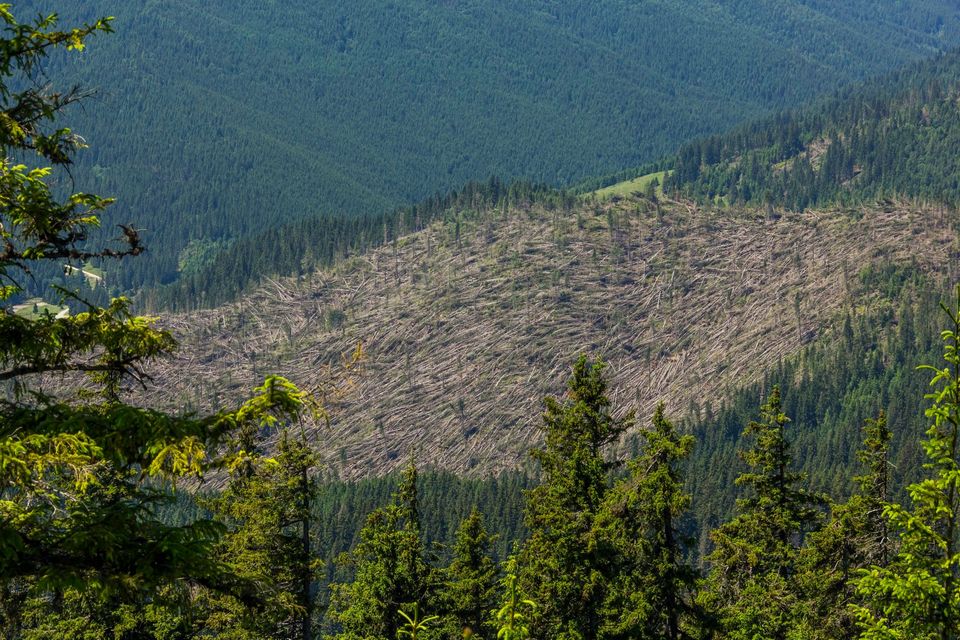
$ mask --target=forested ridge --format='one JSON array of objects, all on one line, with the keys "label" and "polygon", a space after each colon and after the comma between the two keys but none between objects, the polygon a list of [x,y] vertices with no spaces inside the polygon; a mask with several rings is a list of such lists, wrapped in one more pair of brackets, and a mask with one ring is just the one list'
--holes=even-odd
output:
[{"label": "forested ridge", "polygon": [[735,128],[728,133],[683,145],[666,186],[687,196],[705,200],[761,206],[782,206],[797,210],[833,202],[854,204],[904,196],[917,199],[930,199],[955,205],[960,199],[960,169],[956,152],[960,131],[960,110],[956,107],[960,89],[960,51],[955,50],[928,61],[910,65],[887,76],[844,91],[818,104]]},{"label": "forested ridge", "polygon": [[285,224],[243,238],[212,253],[198,254],[196,262],[183,269],[175,282],[164,286],[146,289],[138,298],[145,308],[182,311],[226,304],[270,278],[306,275],[317,269],[327,268],[390,242],[398,242],[404,236],[423,230],[436,221],[454,222],[461,212],[518,202],[529,203],[544,200],[570,203],[574,197],[547,186],[521,181],[505,183],[494,176],[481,183],[471,182],[444,195],[438,194],[415,205],[390,211],[381,215],[313,217]]},{"label": "forested ridge", "polygon": [[[242,2],[58,3],[37,1],[16,4],[25,12],[59,10],[67,22],[115,14],[116,33],[100,42],[95,54],[48,61],[49,77],[99,90],[70,116],[72,127],[92,145],[74,158],[74,176],[92,190],[116,195],[119,203],[105,214],[106,227],[137,220],[150,250],[143,259],[110,269],[109,284],[115,292],[174,280],[195,270],[231,243],[307,217],[336,236],[345,216],[372,216],[375,227],[382,213],[491,175],[561,185],[654,160],[674,151],[681,142],[779,108],[794,106],[845,84],[960,44],[957,6],[944,0],[820,2],[781,0],[761,4],[663,1],[655,2],[430,2],[406,0],[385,6],[367,2]],[[181,303],[190,304],[203,292],[214,303],[225,270],[177,291]],[[253,260],[257,248],[274,238],[266,235],[223,260],[232,266]],[[287,275],[300,266],[285,261],[270,266]],[[248,283],[230,282],[233,291]]]}]

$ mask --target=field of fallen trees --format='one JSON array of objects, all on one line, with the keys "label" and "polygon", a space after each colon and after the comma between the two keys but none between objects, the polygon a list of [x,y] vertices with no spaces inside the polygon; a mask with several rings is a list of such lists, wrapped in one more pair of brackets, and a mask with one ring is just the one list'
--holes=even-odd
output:
[{"label": "field of fallen trees", "polygon": [[922,271],[946,273],[958,263],[957,212],[912,203],[783,214],[698,207],[687,202],[652,202],[638,196],[604,202],[586,201],[567,211],[534,206],[466,212],[365,255],[348,257],[335,267],[304,278],[271,280],[240,301],[218,309],[162,318],[181,343],[180,355],[155,365],[149,401],[207,409],[240,397],[268,373],[280,373],[307,389],[325,377],[327,369],[362,341],[367,356],[351,388],[329,398],[332,423],[307,425],[330,467],[344,477],[385,472],[405,462],[412,451],[422,463],[473,474],[524,465],[527,450],[537,442],[542,397],[562,392],[570,364],[580,352],[603,357],[609,364],[613,402],[619,414],[635,408],[640,426],[661,399],[677,418],[697,409],[708,399],[717,406],[728,391],[759,376],[769,366],[815,339],[829,339],[829,328],[845,308],[855,312],[875,303],[875,295],[861,286],[859,274],[867,265],[909,264]]}]

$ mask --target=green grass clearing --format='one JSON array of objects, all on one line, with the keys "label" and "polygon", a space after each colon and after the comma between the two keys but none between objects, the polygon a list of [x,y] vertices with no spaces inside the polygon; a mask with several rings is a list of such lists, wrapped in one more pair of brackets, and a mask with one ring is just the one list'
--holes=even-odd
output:
[{"label": "green grass clearing", "polygon": [[26,301],[13,307],[13,311],[17,315],[31,320],[35,320],[47,315],[56,316],[63,314],[69,314],[69,308],[66,306],[61,306],[48,303],[39,298],[35,298]]},{"label": "green grass clearing", "polygon": [[659,184],[656,188],[656,194],[659,198],[663,196],[662,184],[668,172],[662,171],[644,175],[627,181],[624,181],[595,191],[589,194],[602,199],[617,196],[627,196],[636,192],[643,193],[655,178]]}]

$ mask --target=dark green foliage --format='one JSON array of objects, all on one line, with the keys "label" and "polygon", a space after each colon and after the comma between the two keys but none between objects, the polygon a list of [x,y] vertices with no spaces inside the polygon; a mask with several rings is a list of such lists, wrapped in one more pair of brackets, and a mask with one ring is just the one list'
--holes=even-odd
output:
[{"label": "dark green foliage", "polygon": [[399,609],[416,604],[422,611],[433,598],[433,569],[427,564],[421,535],[416,470],[411,462],[395,495],[393,503],[370,514],[360,534],[360,542],[347,558],[354,568],[355,576],[352,582],[332,584],[333,596],[328,616],[341,629],[336,637],[345,640],[364,638],[393,640],[405,621]]},{"label": "dark green foliage", "polygon": [[245,609],[246,604],[228,595],[207,594],[198,607],[204,616],[203,626],[222,637],[306,640],[310,638],[315,595],[315,563],[310,528],[317,487],[311,472],[316,462],[308,444],[285,429],[280,434],[276,457],[271,458],[258,454],[256,443],[248,442],[245,447],[246,456],[235,463],[228,486],[214,499],[203,502],[217,520],[223,522],[229,530],[214,550],[217,556],[236,576],[259,585],[261,596],[253,615]]},{"label": "dark green foliage", "polygon": [[933,375],[931,382],[932,391],[924,396],[931,403],[925,414],[931,422],[923,446],[927,458],[923,479],[907,487],[912,508],[892,504],[884,511],[890,526],[899,536],[900,546],[888,565],[875,567],[863,573],[857,583],[857,593],[865,602],[855,610],[865,639],[902,639],[913,638],[949,640],[960,636],[960,287],[957,287],[954,307],[943,307],[949,317],[949,325],[942,335],[944,344],[943,367],[925,366]]},{"label": "dark green foliage", "polygon": [[544,420],[545,447],[532,453],[541,466],[542,484],[529,492],[527,498],[526,521],[531,534],[519,555],[521,589],[538,605],[530,625],[534,637],[577,639],[598,637],[602,621],[602,608],[611,571],[611,558],[595,543],[595,519],[610,488],[610,472],[615,465],[604,458],[606,447],[617,440],[632,422],[632,416],[616,420],[612,415],[603,374],[604,364],[599,361],[591,363],[582,355],[574,366],[565,399],[546,398]]},{"label": "dark green foliage", "polygon": [[[520,473],[513,472],[490,478],[476,479],[463,478],[446,472],[427,471],[417,475],[417,500],[420,506],[422,538],[432,566],[447,570],[436,578],[438,586],[449,590],[446,573],[458,554],[458,538],[463,528],[475,533],[478,522],[500,533],[494,536],[477,533],[471,539],[479,543],[490,557],[489,561],[473,556],[479,568],[474,575],[482,584],[487,568],[496,568],[496,562],[505,560],[509,551],[527,535],[523,520],[523,492],[535,482]],[[338,558],[350,551],[360,542],[362,529],[370,513],[393,503],[400,474],[349,482],[328,480],[318,482],[314,489],[310,532],[315,565],[318,575],[312,591],[316,598],[315,619],[319,624],[329,601],[330,582],[345,584],[353,580],[356,567],[336,562]],[[193,500],[188,492],[177,492],[175,501],[158,505],[163,521],[179,524],[215,515],[199,507],[196,503],[223,502],[219,493]],[[262,508],[273,512],[284,507],[280,504],[269,504],[271,495],[265,484],[259,483],[260,489],[253,493],[269,503]],[[248,628],[250,621],[232,617],[244,613],[233,602],[233,613],[223,619],[241,629]],[[447,599],[440,593],[435,608],[425,609],[424,613],[448,611]],[[230,505],[231,510],[241,509],[251,515],[258,515],[256,508]],[[326,633],[334,630],[337,625],[326,624],[323,629]],[[268,472],[273,466],[257,465],[262,472]],[[277,585],[267,582],[263,588],[275,589]],[[228,599],[220,599],[219,607],[229,603]],[[212,603],[199,603],[209,611]],[[457,571],[462,577],[470,571]],[[222,547],[227,556],[233,553]],[[260,525],[259,531],[270,531]],[[455,630],[459,638],[461,626]]]},{"label": "dark green foliage", "polygon": [[[459,527],[472,519],[472,512],[477,509],[484,523],[499,535],[487,537],[486,546],[493,561],[503,561],[515,544],[526,536],[523,520],[523,491],[533,485],[533,480],[519,473],[507,473],[493,478],[469,479],[444,472],[427,471],[418,475],[418,501],[421,507],[421,530],[425,548],[430,549],[433,565],[442,567],[453,561]],[[355,567],[338,563],[337,559],[359,544],[361,531],[370,512],[391,504],[400,478],[396,473],[387,476],[350,482],[327,480],[318,482],[314,490],[310,530],[317,580],[313,587],[318,619],[327,608],[331,583],[347,583],[353,580]],[[188,492],[177,492],[175,501],[157,506],[165,522],[180,524],[211,517],[212,513],[199,508]],[[218,494],[199,498],[202,505],[211,500],[220,501]],[[280,505],[267,505],[276,510]]]},{"label": "dark green foliage", "polygon": [[690,504],[690,496],[684,492],[681,468],[693,449],[694,439],[690,435],[681,436],[665,415],[662,403],[654,413],[651,427],[640,432],[643,443],[640,454],[630,462],[630,476],[618,482],[607,496],[603,510],[597,519],[598,539],[616,565],[605,604],[604,638],[662,639],[677,640],[703,625],[704,620],[693,599],[693,589],[697,574],[685,559],[688,542],[681,533],[681,521]]},{"label": "dark green foliage", "polygon": [[799,578],[804,599],[800,623],[804,636],[813,639],[840,639],[853,637],[857,631],[852,606],[863,601],[854,592],[854,580],[859,571],[874,566],[886,567],[893,550],[893,544],[883,512],[888,503],[890,467],[888,458],[891,435],[885,414],[881,413],[877,419],[868,419],[863,426],[864,444],[857,457],[865,473],[855,478],[859,489],[846,503],[832,505],[829,522],[820,530],[809,534],[800,559],[801,572]]},{"label": "dark green foliage", "polygon": [[490,555],[491,539],[485,528],[482,515],[475,508],[460,526],[454,546],[452,561],[443,573],[443,584],[438,595],[438,608],[446,614],[444,624],[449,634],[454,637],[466,630],[479,640],[484,638],[491,639],[496,635],[488,619],[496,601],[497,567]]},{"label": "dark green foliage", "polygon": [[[752,471],[741,474],[735,483],[739,486],[747,487],[747,497],[738,500],[737,507],[743,513],[764,513],[763,527],[768,529],[762,533],[767,542],[776,543],[781,549],[795,540],[795,532],[804,532],[815,517],[813,507],[819,500],[811,494],[799,488],[804,476],[792,470],[793,458],[786,430],[789,419],[782,411],[780,388],[774,387],[765,405],[761,406],[760,421],[751,421],[744,430],[744,435],[754,441],[754,446],[744,451],[741,457]],[[780,554],[775,553],[768,556],[774,558]]]},{"label": "dark green foliage", "polygon": [[862,514],[862,526],[854,543],[857,553],[861,555],[863,565],[886,565],[893,550],[889,530],[883,512],[890,498],[890,475],[889,448],[892,434],[887,424],[887,417],[882,411],[876,419],[867,419],[864,424],[864,444],[857,457],[866,473],[855,477],[859,490],[855,497],[860,497],[855,508]]},{"label": "dark green foliage", "polygon": [[746,496],[737,500],[737,515],[733,520],[722,525],[711,533],[715,548],[707,559],[711,568],[700,600],[706,608],[715,611],[724,637],[745,639],[759,637],[785,640],[799,623],[799,586],[796,579],[799,549],[804,535],[816,525],[819,513],[815,509],[822,499],[800,488],[802,476],[791,469],[792,455],[786,433],[787,417],[782,411],[779,388],[775,387],[761,410],[760,420],[750,422],[743,431],[753,444],[741,454],[750,470],[737,477],[736,485],[746,488]]},{"label": "dark green foliage", "polygon": [[[184,590],[173,587],[163,587],[148,602],[138,603],[123,602],[124,598],[104,598],[91,593],[70,590],[57,597],[34,597],[23,603],[21,614],[24,624],[20,635],[8,635],[4,637],[26,640],[103,640],[107,638],[127,640],[186,640],[196,637],[190,594]],[[11,633],[8,626],[4,631]]]},{"label": "dark green foliage", "polygon": [[[418,475],[418,498],[421,505],[421,528],[425,545],[437,554],[440,564],[449,562],[459,526],[475,507],[480,511],[489,530],[498,532],[496,538],[491,541],[491,554],[496,561],[503,561],[515,544],[527,535],[523,522],[523,492],[534,484],[533,479],[518,473],[508,473],[491,478],[479,479],[462,478],[449,473],[426,470]],[[391,503],[399,479],[396,474],[380,478],[370,478],[354,482],[330,481],[322,483],[315,507],[317,548],[323,561],[322,580],[319,589],[321,600],[325,602],[329,582],[349,582],[353,574],[349,567],[338,566],[336,559],[343,553],[351,550],[359,540],[359,534],[369,513]]]}]

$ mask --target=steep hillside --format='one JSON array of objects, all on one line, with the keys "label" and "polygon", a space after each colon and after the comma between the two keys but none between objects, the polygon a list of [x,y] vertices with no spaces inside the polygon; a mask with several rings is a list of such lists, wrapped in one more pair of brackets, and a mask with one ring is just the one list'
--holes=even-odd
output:
[{"label": "steep hillside", "polygon": [[702,200],[721,200],[734,203],[778,204],[796,209],[832,202],[870,201],[902,195],[960,204],[960,156],[956,153],[960,142],[960,51],[954,51],[935,59],[919,63],[802,110],[743,126],[723,135],[698,140],[681,147],[668,188]]},{"label": "steep hillside", "polygon": [[89,53],[48,72],[102,90],[71,123],[93,146],[79,157],[75,175],[83,189],[117,196],[119,203],[107,223],[134,221],[144,232],[151,254],[110,274],[111,286],[124,290],[144,283],[169,282],[199,257],[266,227],[312,215],[376,213],[489,175],[518,176],[560,184],[656,159],[686,140],[777,108],[795,105],[839,86],[960,43],[960,10],[947,0],[817,2],[788,0],[761,3],[661,0],[654,2],[546,0],[519,2],[401,0],[395,3],[291,0],[284,3],[218,0],[127,3],[103,0],[74,3],[35,0],[15,4],[24,16],[39,10],[60,10],[65,21],[102,14],[115,15],[117,34],[92,42]]},{"label": "steep hillside", "polygon": [[468,213],[299,281],[277,281],[234,304],[213,310],[168,318],[183,342],[182,355],[156,371],[160,395],[206,406],[238,393],[266,373],[279,372],[308,387],[320,369],[361,340],[368,353],[365,375],[337,407],[332,428],[312,427],[330,465],[348,476],[395,469],[414,449],[422,461],[444,468],[477,473],[522,465],[527,448],[537,440],[541,397],[560,391],[573,357],[585,350],[610,362],[615,407],[637,409],[642,417],[661,399],[677,414],[723,400],[813,340],[832,340],[827,328],[846,311],[870,310],[875,293],[857,284],[861,270],[904,263],[920,273],[950,275],[957,247],[956,212],[897,204],[888,208],[832,209],[769,218],[751,211],[700,208],[685,202],[658,203],[627,197],[602,204],[586,202],[567,210],[539,205]]}]

